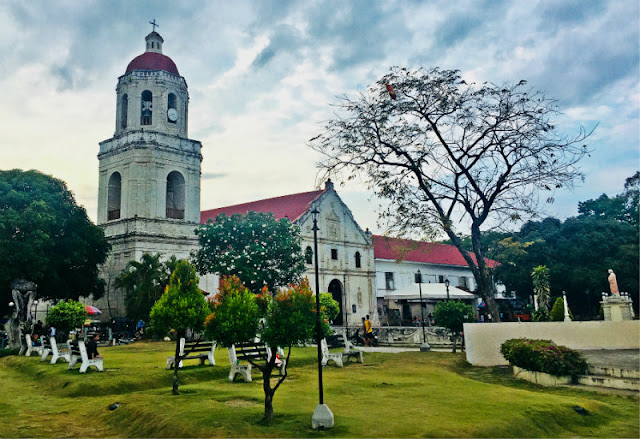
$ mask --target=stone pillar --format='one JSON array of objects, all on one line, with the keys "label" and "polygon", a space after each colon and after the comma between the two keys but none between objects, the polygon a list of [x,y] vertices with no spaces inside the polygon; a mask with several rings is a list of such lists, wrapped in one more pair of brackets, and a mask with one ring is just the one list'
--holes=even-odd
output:
[{"label": "stone pillar", "polygon": [[563,291],[564,312],[564,320],[565,322],[572,321],[571,317],[570,317],[568,304],[566,296],[566,292]]}]

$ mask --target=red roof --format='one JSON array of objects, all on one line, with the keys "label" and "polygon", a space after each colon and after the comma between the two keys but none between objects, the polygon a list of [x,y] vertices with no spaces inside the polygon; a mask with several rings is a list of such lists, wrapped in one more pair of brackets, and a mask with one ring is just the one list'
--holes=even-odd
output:
[{"label": "red roof", "polygon": [[319,197],[325,190],[315,191],[295,194],[283,196],[230,206],[205,211],[201,211],[201,224],[206,223],[208,219],[214,220],[219,214],[224,213],[228,216],[235,214],[245,214],[251,211],[258,212],[272,212],[277,219],[286,218],[292,221],[296,220],[309,209],[310,203]]},{"label": "red roof", "polygon": [[[438,243],[417,241],[412,240],[386,237],[373,234],[374,256],[377,259],[400,260],[406,261],[459,266],[467,266],[467,263],[458,249],[452,245]],[[488,266],[492,267],[496,266],[497,262],[490,259],[485,259]],[[475,254],[470,252],[471,257],[476,261]]]},{"label": "red roof", "polygon": [[127,73],[134,70],[163,70],[176,75],[179,75],[178,69],[173,61],[167,56],[163,54],[154,52],[145,52],[132,60],[127,67],[126,72]]}]

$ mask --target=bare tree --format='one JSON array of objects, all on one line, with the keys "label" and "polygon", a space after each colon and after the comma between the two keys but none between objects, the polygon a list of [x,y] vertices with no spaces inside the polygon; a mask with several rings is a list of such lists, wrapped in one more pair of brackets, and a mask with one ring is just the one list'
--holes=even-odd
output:
[{"label": "bare tree", "polygon": [[[328,173],[345,172],[348,179],[362,175],[378,197],[389,202],[381,216],[394,232],[403,233],[418,230],[423,233],[443,231],[460,251],[474,275],[478,293],[487,304],[494,320],[499,322],[499,312],[494,298],[492,274],[483,254],[481,230],[489,224],[533,216],[539,209],[539,192],[570,186],[582,175],[575,165],[589,150],[581,143],[592,133],[581,128],[577,135],[570,137],[560,134],[551,120],[558,112],[556,102],[526,85],[524,80],[516,84],[466,84],[457,70],[419,69],[414,71],[396,67],[355,99],[341,97],[335,118],[328,122],[323,133],[310,140],[310,146],[326,156],[319,166]],[[461,239],[462,234],[471,235],[473,255],[464,248]]]}]

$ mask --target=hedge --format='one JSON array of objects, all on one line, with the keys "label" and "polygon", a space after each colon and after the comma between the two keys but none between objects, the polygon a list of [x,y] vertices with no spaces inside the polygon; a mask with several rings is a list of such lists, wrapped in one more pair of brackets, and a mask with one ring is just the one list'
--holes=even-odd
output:
[{"label": "hedge", "polygon": [[542,372],[557,376],[561,376],[570,375],[574,376],[586,373],[588,366],[587,362],[580,353],[564,346],[558,346],[550,340],[511,339],[504,342],[501,346],[500,350],[505,359],[512,365],[532,371]]}]

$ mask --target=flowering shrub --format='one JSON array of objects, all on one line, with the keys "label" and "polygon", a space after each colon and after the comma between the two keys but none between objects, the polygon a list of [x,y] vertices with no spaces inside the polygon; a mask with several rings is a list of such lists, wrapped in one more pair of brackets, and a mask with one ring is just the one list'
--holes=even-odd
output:
[{"label": "flowering shrub", "polygon": [[557,376],[570,375],[574,376],[586,373],[588,365],[586,361],[579,352],[563,346],[559,346],[549,340],[511,339],[504,342],[501,346],[500,350],[505,359],[512,365],[532,371],[542,372]]}]

